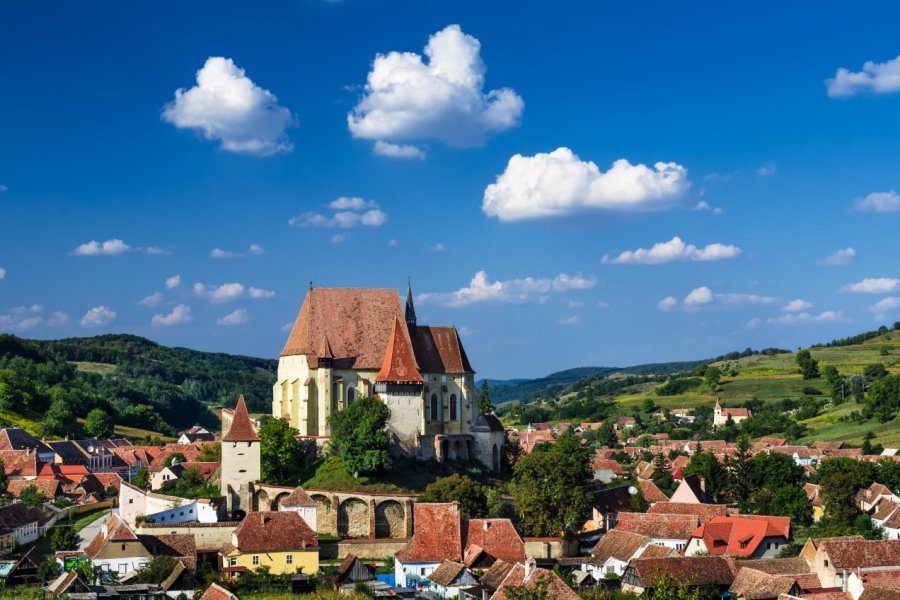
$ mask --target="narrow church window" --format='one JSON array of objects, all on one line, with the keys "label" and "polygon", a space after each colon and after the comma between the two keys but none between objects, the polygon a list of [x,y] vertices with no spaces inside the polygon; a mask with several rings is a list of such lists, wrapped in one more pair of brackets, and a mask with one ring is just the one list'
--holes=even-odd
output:
[{"label": "narrow church window", "polygon": [[431,420],[435,421],[439,420],[439,405],[438,398],[436,394],[432,394],[431,399]]},{"label": "narrow church window", "polygon": [[457,411],[457,398],[455,394],[451,394],[450,399],[450,420],[455,422],[458,418]]},{"label": "narrow church window", "polygon": [[349,387],[347,391],[347,406],[348,406],[354,402],[356,398],[356,391],[353,387]]}]

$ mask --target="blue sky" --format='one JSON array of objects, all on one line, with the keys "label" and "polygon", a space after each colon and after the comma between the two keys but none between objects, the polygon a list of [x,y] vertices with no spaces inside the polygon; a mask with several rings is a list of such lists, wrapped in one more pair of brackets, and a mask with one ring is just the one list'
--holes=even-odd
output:
[{"label": "blue sky", "polygon": [[411,275],[421,322],[457,324],[478,374],[498,378],[539,376],[561,368],[701,358],[744,347],[796,347],[900,321],[898,126],[900,114],[900,49],[893,27],[900,16],[897,4],[660,2],[398,2],[296,0],[253,5],[222,2],[138,6],[120,3],[5,3],[0,16],[0,329],[32,338],[131,332],[171,345],[276,357],[308,286],[402,287]]}]

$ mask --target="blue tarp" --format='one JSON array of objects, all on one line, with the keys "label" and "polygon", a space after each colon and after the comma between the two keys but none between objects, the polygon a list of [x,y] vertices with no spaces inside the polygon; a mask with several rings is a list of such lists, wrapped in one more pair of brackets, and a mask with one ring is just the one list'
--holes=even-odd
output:
[{"label": "blue tarp", "polygon": [[394,588],[396,584],[395,574],[376,574],[376,578],[377,580],[386,584]]}]

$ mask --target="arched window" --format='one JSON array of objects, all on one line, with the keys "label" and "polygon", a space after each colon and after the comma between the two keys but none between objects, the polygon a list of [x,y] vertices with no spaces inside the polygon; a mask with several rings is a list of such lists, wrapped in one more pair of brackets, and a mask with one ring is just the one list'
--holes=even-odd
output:
[{"label": "arched window", "polygon": [[432,394],[431,399],[431,421],[439,421],[439,403],[438,398],[436,394]]},{"label": "arched window", "polygon": [[356,390],[352,387],[348,387],[347,392],[346,405],[348,406],[353,403],[356,399]]},{"label": "arched window", "polygon": [[455,421],[458,419],[457,408],[457,398],[455,394],[450,394],[450,413],[449,417],[451,421]]}]

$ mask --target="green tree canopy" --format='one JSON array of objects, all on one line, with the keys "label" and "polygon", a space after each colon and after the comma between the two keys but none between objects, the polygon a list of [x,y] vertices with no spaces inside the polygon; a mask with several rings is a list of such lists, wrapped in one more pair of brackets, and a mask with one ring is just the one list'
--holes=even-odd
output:
[{"label": "green tree canopy", "polygon": [[694,474],[705,480],[706,493],[716,500],[724,494],[728,484],[728,473],[726,469],[712,452],[706,451],[698,451],[693,455],[683,471],[683,474],[687,475]]},{"label": "green tree canopy", "polygon": [[50,546],[53,551],[66,551],[77,550],[79,546],[79,535],[72,526],[67,524],[63,525],[58,524],[52,528],[50,536]]},{"label": "green tree canopy", "polygon": [[20,491],[19,500],[22,505],[29,508],[40,508],[49,499],[34,485],[29,485]]},{"label": "green tree canopy", "polygon": [[299,434],[298,430],[292,428],[286,420],[278,418],[270,418],[262,423],[259,430],[261,465],[261,477],[264,482],[277,485],[298,485],[301,472],[304,466],[304,460],[305,452],[302,444],[297,438]]},{"label": "green tree canopy", "polygon": [[99,408],[95,408],[88,413],[85,419],[84,428],[86,433],[91,436],[100,439],[106,439],[112,437],[114,430],[114,423],[113,419],[107,411]]},{"label": "green tree canopy", "polygon": [[428,485],[418,502],[459,502],[460,512],[464,518],[481,518],[488,517],[488,506],[487,497],[481,484],[464,475],[455,474],[440,478]]},{"label": "green tree canopy", "polygon": [[799,367],[804,380],[813,379],[819,377],[818,361],[812,358],[809,350],[801,350],[797,352],[796,358],[796,362]]},{"label": "green tree canopy", "polygon": [[365,397],[360,398],[331,417],[332,436],[330,440],[332,451],[340,456],[348,473],[358,476],[360,473],[374,471],[382,467],[388,459],[389,449],[389,439],[385,428],[390,417],[390,409],[379,400]]}]

